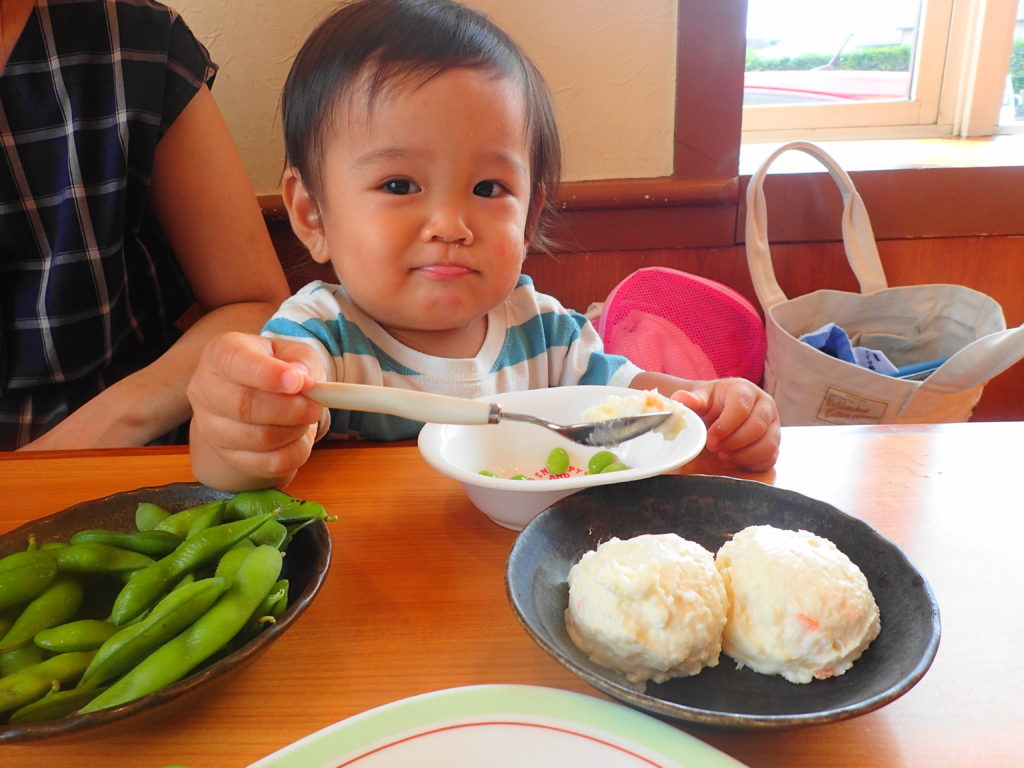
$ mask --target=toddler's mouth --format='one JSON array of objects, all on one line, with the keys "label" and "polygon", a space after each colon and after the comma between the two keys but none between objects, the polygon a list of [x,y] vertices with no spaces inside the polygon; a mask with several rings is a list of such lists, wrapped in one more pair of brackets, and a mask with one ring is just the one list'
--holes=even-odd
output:
[{"label": "toddler's mouth", "polygon": [[462,264],[442,263],[436,263],[419,267],[417,270],[427,275],[438,278],[458,278],[472,274],[476,271]]}]

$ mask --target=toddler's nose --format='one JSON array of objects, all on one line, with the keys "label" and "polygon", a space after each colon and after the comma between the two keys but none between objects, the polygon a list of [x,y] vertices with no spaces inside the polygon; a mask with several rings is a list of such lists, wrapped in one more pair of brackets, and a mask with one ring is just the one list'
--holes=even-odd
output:
[{"label": "toddler's nose", "polygon": [[474,238],[473,233],[457,206],[449,205],[435,207],[423,228],[420,238],[425,242],[439,242],[460,245],[471,245]]}]

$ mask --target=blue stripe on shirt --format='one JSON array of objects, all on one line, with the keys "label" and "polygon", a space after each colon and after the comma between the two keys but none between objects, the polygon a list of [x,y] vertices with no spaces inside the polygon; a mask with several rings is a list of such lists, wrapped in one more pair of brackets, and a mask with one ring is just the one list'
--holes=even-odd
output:
[{"label": "blue stripe on shirt", "polygon": [[407,376],[419,375],[417,371],[412,370],[395,360],[376,344],[353,321],[341,322],[337,319],[329,320],[310,318],[300,324],[292,320],[280,317],[272,317],[264,327],[264,331],[278,335],[285,336],[313,338],[323,344],[332,357],[340,359],[347,353],[371,356],[377,360],[383,372],[391,372]]},{"label": "blue stripe on shirt", "polygon": [[592,384],[599,385],[607,385],[612,377],[627,361],[625,357],[617,355],[605,354],[591,354],[588,359],[587,369],[579,380],[579,384],[584,385]]},{"label": "blue stripe on shirt", "polygon": [[520,363],[540,355],[548,353],[554,348],[568,348],[579,336],[580,329],[588,320],[577,313],[563,313],[548,312],[534,316],[517,326],[508,329],[503,353],[489,372],[493,373],[502,368]]}]

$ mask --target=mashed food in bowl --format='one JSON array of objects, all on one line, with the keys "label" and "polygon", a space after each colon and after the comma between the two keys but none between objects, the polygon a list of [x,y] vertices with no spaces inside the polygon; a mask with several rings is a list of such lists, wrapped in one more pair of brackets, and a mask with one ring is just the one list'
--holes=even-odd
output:
[{"label": "mashed food in bowl", "polygon": [[663,682],[673,677],[694,675],[718,664],[728,605],[726,590],[711,553],[698,544],[671,533],[642,535],[626,540],[612,538],[586,554],[568,571],[569,599],[565,620],[571,640],[598,665],[624,673],[631,682]]},{"label": "mashed food in bowl", "polygon": [[829,540],[806,531],[782,530],[766,524],[744,528],[718,550],[715,563],[724,580],[731,606],[723,637],[723,650],[741,667],[746,666],[762,674],[780,675],[792,683],[803,683],[845,674],[880,632],[880,612],[862,571]]},{"label": "mashed food in bowl", "polygon": [[666,440],[673,440],[687,424],[686,411],[682,405],[662,395],[654,390],[638,391],[635,395],[623,396],[611,395],[604,401],[585,410],[579,419],[584,422],[595,422],[662,411],[669,411],[673,414],[658,426],[654,431],[662,434]]}]

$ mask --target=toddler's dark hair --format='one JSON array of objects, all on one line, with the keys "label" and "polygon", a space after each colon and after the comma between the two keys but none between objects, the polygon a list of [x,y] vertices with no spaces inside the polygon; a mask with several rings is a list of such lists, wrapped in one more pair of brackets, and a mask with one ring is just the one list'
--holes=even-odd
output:
[{"label": "toddler's dark hair", "polygon": [[330,136],[339,105],[354,95],[356,86],[367,86],[369,103],[389,85],[415,87],[452,68],[484,69],[522,84],[525,95],[532,190],[527,228],[532,249],[546,250],[549,244],[544,235],[561,171],[560,141],[550,92],[538,70],[516,43],[483,14],[451,0],[360,0],[340,6],[311,33],[292,65],[283,90],[282,111],[287,165],[295,168],[318,206],[323,196],[321,165],[324,147]]}]

